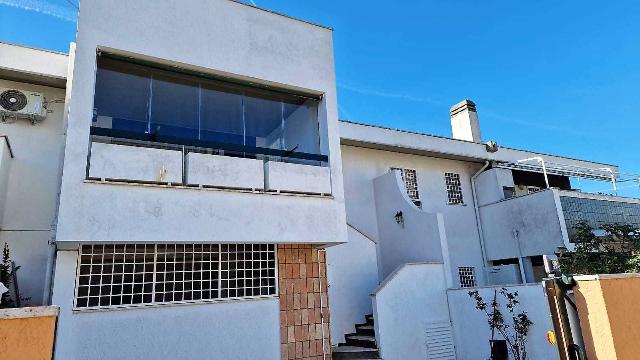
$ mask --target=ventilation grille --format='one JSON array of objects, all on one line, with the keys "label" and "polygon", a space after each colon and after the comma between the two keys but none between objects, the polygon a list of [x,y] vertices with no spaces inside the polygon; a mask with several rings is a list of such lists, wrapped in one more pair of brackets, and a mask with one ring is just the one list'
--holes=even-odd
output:
[{"label": "ventilation grille", "polygon": [[0,95],[0,106],[6,110],[11,111],[19,111],[23,109],[27,106],[28,101],[26,95],[20,91],[16,90],[5,90]]},{"label": "ventilation grille", "polygon": [[426,338],[427,358],[437,360],[456,360],[454,345],[453,334],[450,322],[443,322],[441,323],[430,323],[426,325],[426,331],[425,329]]}]

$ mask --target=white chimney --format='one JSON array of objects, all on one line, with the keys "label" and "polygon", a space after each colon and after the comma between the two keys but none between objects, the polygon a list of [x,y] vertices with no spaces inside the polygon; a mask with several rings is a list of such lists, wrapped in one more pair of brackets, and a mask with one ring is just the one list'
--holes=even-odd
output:
[{"label": "white chimney", "polygon": [[475,103],[469,100],[464,100],[451,107],[450,112],[453,138],[478,143],[482,143],[482,139],[479,124]]}]

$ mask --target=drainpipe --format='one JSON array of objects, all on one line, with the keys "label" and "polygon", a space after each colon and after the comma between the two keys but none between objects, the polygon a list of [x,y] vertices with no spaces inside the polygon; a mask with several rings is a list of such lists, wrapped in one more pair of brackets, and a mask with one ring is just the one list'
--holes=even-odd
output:
[{"label": "drainpipe", "polygon": [[483,270],[486,282],[488,283],[488,274],[487,265],[488,267],[486,252],[485,248],[483,231],[480,216],[475,183],[476,178],[484,171],[487,169],[490,164],[489,161],[485,161],[484,165],[471,177],[471,184],[475,215],[481,250],[482,259],[483,263]]},{"label": "drainpipe", "polygon": [[53,239],[48,242],[48,250],[46,266],[45,281],[43,300],[44,304],[51,305],[51,301],[53,280],[53,276],[54,266],[56,251],[56,244]]}]

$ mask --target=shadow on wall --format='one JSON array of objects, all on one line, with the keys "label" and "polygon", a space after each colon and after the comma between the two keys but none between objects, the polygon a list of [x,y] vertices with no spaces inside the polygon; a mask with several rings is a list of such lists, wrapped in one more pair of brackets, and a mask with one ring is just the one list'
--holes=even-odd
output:
[{"label": "shadow on wall", "polygon": [[379,235],[378,244],[378,254],[380,260],[382,280],[403,264],[419,262],[443,262],[441,243],[446,243],[444,226],[441,214],[425,212],[416,206],[407,195],[399,172],[392,171],[374,179],[374,192]]}]

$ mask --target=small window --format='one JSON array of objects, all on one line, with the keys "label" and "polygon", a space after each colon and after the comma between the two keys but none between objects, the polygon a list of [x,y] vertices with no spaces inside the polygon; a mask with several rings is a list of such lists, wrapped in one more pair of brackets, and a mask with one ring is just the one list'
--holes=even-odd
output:
[{"label": "small window", "polygon": [[466,288],[473,287],[477,286],[475,274],[475,268],[473,267],[459,267],[458,270],[460,286],[462,288]]},{"label": "small window", "polygon": [[528,186],[527,189],[528,194],[532,194],[538,192],[542,190],[540,187],[534,186]]},{"label": "small window", "polygon": [[277,294],[276,253],[274,244],[109,244],[105,245],[83,245],[80,250],[76,286],[75,309],[123,307],[162,304],[200,302],[224,299],[269,296]]},{"label": "small window", "polygon": [[503,187],[503,193],[504,199],[509,199],[516,196],[516,192],[515,187],[505,187],[507,186]]},{"label": "small window", "polygon": [[421,208],[422,203],[421,202],[417,182],[417,174],[415,169],[396,168],[392,168],[392,170],[401,172],[400,173],[408,196],[417,207]]},{"label": "small window", "polygon": [[447,190],[448,204],[451,205],[464,204],[463,197],[462,188],[460,179],[460,175],[456,173],[451,173],[447,172],[445,175],[446,188]]}]

